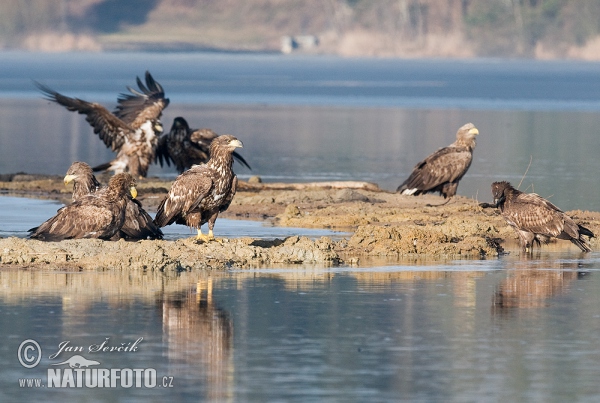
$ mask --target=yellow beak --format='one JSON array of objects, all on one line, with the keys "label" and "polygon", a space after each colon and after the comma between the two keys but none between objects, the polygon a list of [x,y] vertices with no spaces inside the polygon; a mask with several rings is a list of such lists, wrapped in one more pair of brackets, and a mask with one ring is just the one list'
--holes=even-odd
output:
[{"label": "yellow beak", "polygon": [[233,140],[228,144],[231,146],[238,148],[243,148],[243,143],[239,140],[235,139],[237,140]]},{"label": "yellow beak", "polygon": [[137,196],[137,191],[135,187],[133,185],[130,189],[130,193],[133,199],[135,199]]},{"label": "yellow beak", "polygon": [[477,128],[473,128],[469,130],[469,133],[474,135],[478,135],[479,133],[478,129]]},{"label": "yellow beak", "polygon": [[64,178],[64,184],[66,185],[71,182],[76,178],[76,175],[66,175]]}]

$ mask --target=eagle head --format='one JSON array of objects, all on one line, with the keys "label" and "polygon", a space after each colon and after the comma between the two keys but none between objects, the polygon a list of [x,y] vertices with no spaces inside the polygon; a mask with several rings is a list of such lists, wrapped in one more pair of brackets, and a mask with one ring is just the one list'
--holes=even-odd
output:
[{"label": "eagle head", "polygon": [[512,188],[511,183],[504,181],[499,182],[495,182],[491,184],[493,198],[494,200],[494,205],[497,206],[503,203],[506,197],[506,191]]},{"label": "eagle head", "polygon": [[471,123],[467,123],[458,129],[456,137],[457,139],[457,143],[470,147],[472,149],[476,145],[475,139],[479,132],[477,128]]},{"label": "eagle head", "polygon": [[76,161],[72,163],[68,170],[64,179],[64,184],[66,185],[73,181],[82,176],[92,176],[93,174],[92,168],[87,164],[83,162]]},{"label": "eagle head", "polygon": [[214,146],[225,149],[229,151],[233,151],[237,148],[243,148],[243,143],[235,137],[231,135],[221,135],[214,140],[211,144],[211,150]]}]

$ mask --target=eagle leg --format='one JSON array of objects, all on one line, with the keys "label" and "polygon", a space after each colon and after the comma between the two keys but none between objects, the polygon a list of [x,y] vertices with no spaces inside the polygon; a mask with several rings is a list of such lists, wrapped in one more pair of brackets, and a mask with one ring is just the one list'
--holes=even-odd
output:
[{"label": "eagle leg", "polygon": [[195,238],[197,241],[208,242],[216,240],[213,233],[212,229],[209,229],[209,231],[206,235],[201,232],[201,228],[198,228],[197,233],[198,231],[196,238]]}]

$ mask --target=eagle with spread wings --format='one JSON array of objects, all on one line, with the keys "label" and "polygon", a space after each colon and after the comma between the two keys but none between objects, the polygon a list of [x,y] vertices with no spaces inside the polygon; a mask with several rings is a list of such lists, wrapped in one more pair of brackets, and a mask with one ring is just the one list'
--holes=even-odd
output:
[{"label": "eagle with spread wings", "polygon": [[[180,174],[194,165],[205,163],[210,159],[210,145],[219,135],[210,129],[205,128],[201,129],[190,129],[186,120],[182,117],[176,117],[173,122],[172,126],[169,133],[159,137],[156,157],[162,168],[165,164],[170,167],[172,161]],[[232,154],[235,160],[249,169],[252,169],[241,155],[234,151]]]},{"label": "eagle with spread wings", "polygon": [[467,123],[457,130],[456,141],[448,146],[438,150],[417,164],[410,175],[396,190],[403,195],[418,195],[431,192],[438,192],[446,198],[452,198],[456,193],[458,184],[469,168],[471,164],[473,151],[476,144],[475,138],[479,133],[478,129],[471,123]]},{"label": "eagle with spread wings", "polygon": [[[162,231],[155,225],[152,218],[143,208],[140,202],[134,198],[129,198],[126,205],[125,216],[125,220],[120,230],[110,239],[115,240],[122,238],[128,240],[155,239],[162,239],[163,235]],[[103,188],[96,178],[91,168],[87,163],[76,161],[69,168],[64,179],[65,185],[73,182],[72,202],[75,202],[85,196],[93,193],[97,195],[107,190],[107,188]]]},{"label": "eagle with spread wings", "polygon": [[137,77],[138,90],[128,87],[130,94],[120,94],[117,107],[112,113],[102,105],[75,98],[65,96],[36,81],[36,86],[45,94],[47,99],[63,106],[68,110],[84,114],[88,123],[92,126],[94,131],[107,146],[117,153],[116,158],[106,163],[93,168],[94,171],[112,170],[116,173],[128,172],[137,177],[146,177],[149,166],[154,160],[158,139],[163,130],[160,119],[163,110],[169,105],[169,99],[165,97],[164,91],[161,85],[146,70],[145,77],[145,84]]},{"label": "eagle with spread wings", "polygon": [[591,238],[595,235],[588,229],[574,222],[574,220],[549,201],[534,193],[527,194],[516,189],[507,181],[493,183],[491,187],[494,200],[494,206],[499,208],[502,215],[507,222],[518,234],[522,248],[526,251],[532,250],[534,241],[539,247],[542,243],[548,243],[551,238],[556,238],[570,241],[576,245],[584,252],[590,252],[591,248],[584,236]]},{"label": "eagle with spread wings", "polygon": [[[236,192],[237,184],[237,177],[232,170],[234,149],[243,147],[242,142],[232,135],[221,135],[212,141],[210,148],[210,159],[206,164],[195,165],[177,177],[166,197],[160,204],[154,221],[158,227],[163,227],[173,223],[182,224],[197,229],[198,233],[196,239],[206,241],[214,240],[213,228],[219,213],[225,211],[229,206]],[[201,225],[208,222],[208,236],[201,233]]]},{"label": "eagle with spread wings", "polygon": [[83,196],[73,203],[58,210],[56,215],[35,228],[29,229],[31,238],[47,241],[58,241],[66,239],[93,238],[108,240],[112,239],[121,229],[125,220],[125,213],[130,195],[135,198],[137,194],[135,187],[135,179],[128,173],[119,173],[111,178],[106,191],[93,193]]}]

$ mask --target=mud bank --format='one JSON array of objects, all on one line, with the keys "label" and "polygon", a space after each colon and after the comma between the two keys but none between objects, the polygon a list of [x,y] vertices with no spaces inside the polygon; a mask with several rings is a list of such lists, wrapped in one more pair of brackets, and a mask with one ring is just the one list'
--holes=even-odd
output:
[{"label": "mud bank", "polygon": [[[336,265],[344,263],[353,264],[375,257],[391,260],[410,257],[441,259],[472,258],[493,258],[510,248],[511,252],[519,253],[515,243],[516,236],[494,209],[481,209],[479,201],[458,196],[444,206],[429,206],[442,203],[443,199],[434,195],[411,197],[383,191],[375,185],[361,182],[336,182],[301,184],[267,184],[243,182],[230,208],[222,217],[266,221],[281,226],[343,230],[353,235],[336,241],[326,237],[315,239],[293,236],[286,239],[261,240],[246,238],[225,239],[221,242],[197,243],[193,238],[170,241],[109,242],[97,240],[75,240],[51,243],[15,238],[0,239],[0,264],[5,265],[22,265],[61,268],[149,270],[177,270],[261,267],[301,264]],[[5,194],[54,199],[68,201],[71,189],[65,188],[60,177],[43,177],[32,175],[0,176],[0,193]],[[148,211],[153,212],[168,190],[172,182],[149,178],[138,183],[138,197]],[[570,215],[579,223],[600,234],[600,213],[571,210]],[[577,247],[566,241],[556,241],[543,248],[572,248],[577,251]],[[593,250],[599,246],[595,237],[591,242]],[[214,233],[219,236],[217,222]]]}]

